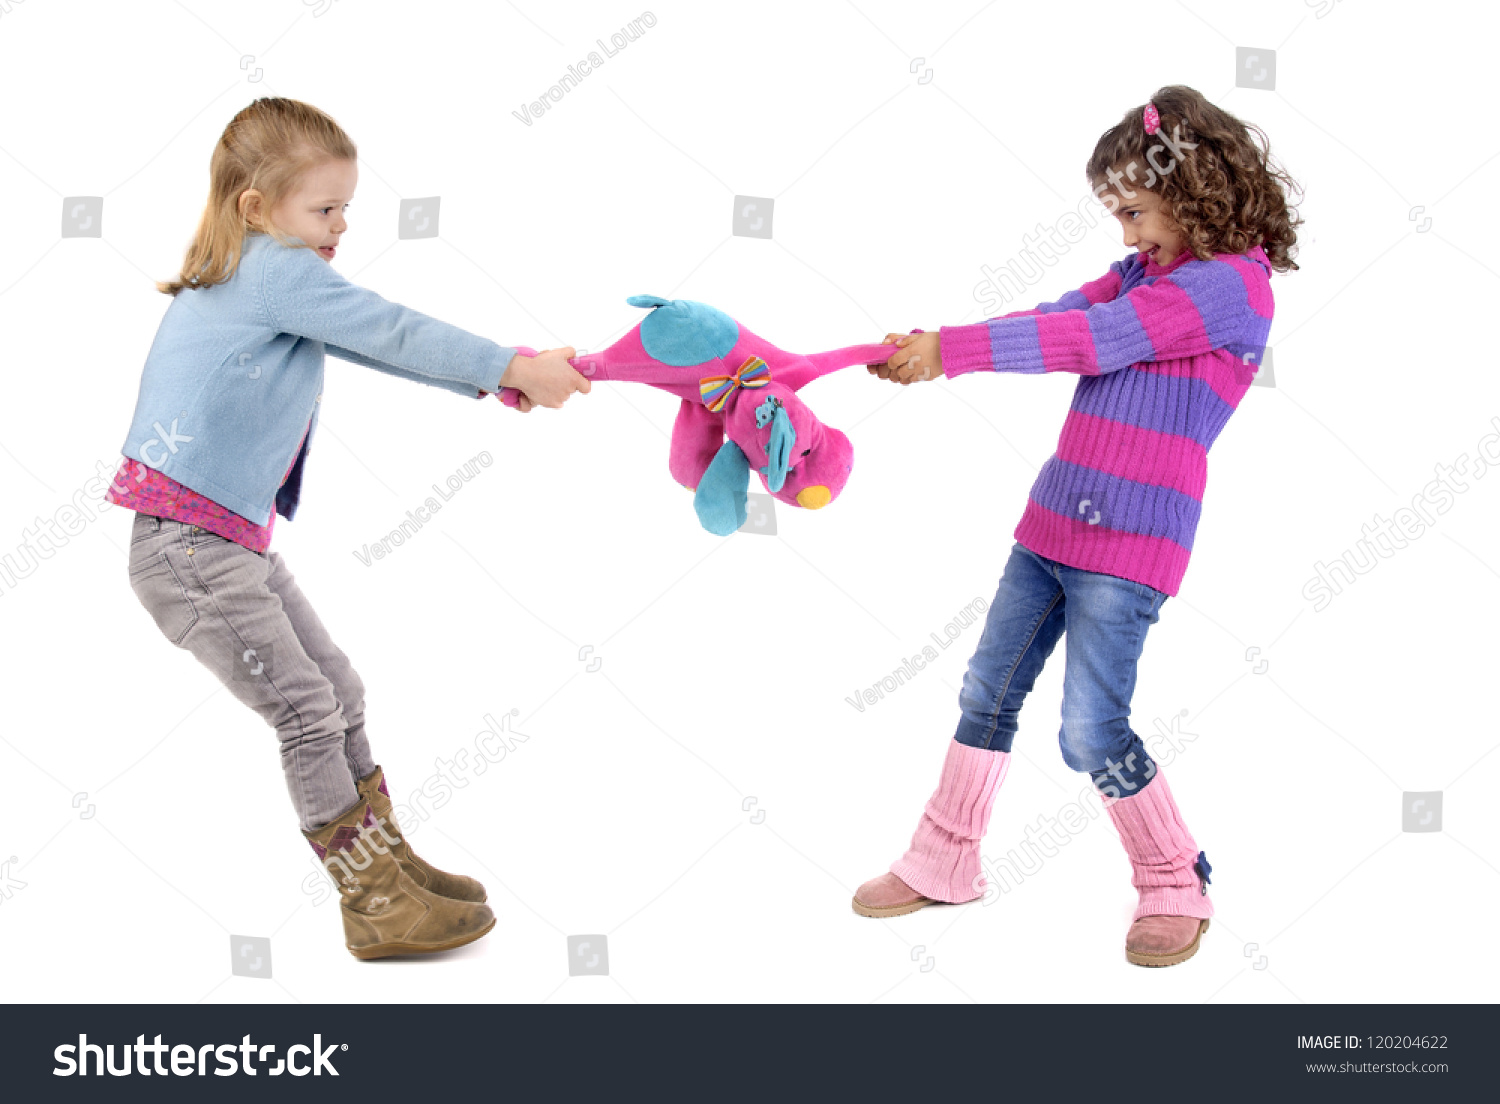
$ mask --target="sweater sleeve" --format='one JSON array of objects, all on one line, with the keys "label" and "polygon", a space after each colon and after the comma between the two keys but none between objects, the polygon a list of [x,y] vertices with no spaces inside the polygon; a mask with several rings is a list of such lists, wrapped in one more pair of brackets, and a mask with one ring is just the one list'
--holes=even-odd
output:
[{"label": "sweater sleeve", "polygon": [[1172,273],[1134,287],[1123,296],[1075,308],[995,319],[967,326],[941,328],[940,347],[945,375],[950,378],[977,370],[1037,373],[1061,371],[1092,375],[1116,371],[1138,362],[1191,357],[1234,343],[1252,312],[1245,280],[1234,266],[1218,260],[1201,261],[1191,260]]},{"label": "sweater sleeve", "polygon": [[347,280],[310,249],[270,244],[262,275],[261,300],[273,329],[325,343],[332,355],[409,380],[435,386],[476,398],[499,389],[499,380],[517,351],[388,300]]},{"label": "sweater sleeve", "polygon": [[1129,258],[1114,263],[1104,275],[1074,290],[1068,291],[1057,301],[1039,304],[1036,308],[1017,311],[996,317],[993,321],[1004,318],[1031,317],[1040,314],[1054,313],[1062,310],[1083,309],[1095,304],[1111,301],[1117,295],[1129,263]]}]

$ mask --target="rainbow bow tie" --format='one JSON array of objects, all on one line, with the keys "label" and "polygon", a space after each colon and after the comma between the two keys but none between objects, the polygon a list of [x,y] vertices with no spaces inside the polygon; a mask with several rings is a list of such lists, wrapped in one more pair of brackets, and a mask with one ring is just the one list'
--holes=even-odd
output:
[{"label": "rainbow bow tie", "polygon": [[731,394],[739,388],[753,389],[766,386],[771,380],[769,369],[765,362],[757,356],[751,356],[730,376],[715,376],[703,377],[700,382],[701,401],[711,412],[721,412]]}]

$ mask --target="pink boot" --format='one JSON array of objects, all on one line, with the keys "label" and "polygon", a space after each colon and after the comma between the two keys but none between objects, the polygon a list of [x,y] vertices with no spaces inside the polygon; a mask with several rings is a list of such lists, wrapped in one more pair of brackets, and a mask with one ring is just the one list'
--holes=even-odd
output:
[{"label": "pink boot", "polygon": [[1160,765],[1145,787],[1121,799],[1100,795],[1120,836],[1133,870],[1132,884],[1138,889],[1138,903],[1126,941],[1126,960],[1139,965],[1162,966],[1175,964],[1193,956],[1215,910],[1207,892],[1211,867],[1182,820]]},{"label": "pink boot", "polygon": [[862,915],[880,917],[899,915],[935,902],[960,903],[977,899],[986,883],[980,871],[979,844],[987,828],[995,796],[1008,770],[1009,754],[976,748],[951,740],[937,789],[929,800],[906,854],[892,865],[890,872],[862,885],[854,896],[853,909]]}]

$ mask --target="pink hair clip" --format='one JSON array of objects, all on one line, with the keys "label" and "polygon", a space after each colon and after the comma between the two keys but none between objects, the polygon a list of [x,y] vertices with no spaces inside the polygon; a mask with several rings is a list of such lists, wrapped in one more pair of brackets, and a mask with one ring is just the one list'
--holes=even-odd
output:
[{"label": "pink hair clip", "polygon": [[1148,135],[1154,135],[1160,128],[1160,117],[1157,109],[1153,102],[1148,101],[1143,114],[1144,131]]}]

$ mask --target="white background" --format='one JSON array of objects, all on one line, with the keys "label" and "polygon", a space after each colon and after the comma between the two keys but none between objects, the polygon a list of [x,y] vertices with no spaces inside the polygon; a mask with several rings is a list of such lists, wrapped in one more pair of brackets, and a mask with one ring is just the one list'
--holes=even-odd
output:
[{"label": "white background", "polygon": [[[803,392],[824,420],[851,433],[858,459],[846,494],[821,513],[778,508],[778,535],[708,536],[665,466],[675,398],[622,383],[527,416],[332,361],[298,521],[277,525],[276,546],[368,683],[368,734],[400,802],[502,714],[528,739],[409,832],[426,858],[485,881],[499,922],[490,937],[438,959],[359,963],[345,952],[336,904],[304,893],[311,857],[290,809],[272,731],[155,629],[126,584],[129,513],[106,507],[14,586],[0,575],[0,865],[0,993],[24,1001],[1479,1001],[1493,999],[1500,846],[1493,816],[1496,479],[1474,483],[1429,530],[1316,612],[1302,587],[1462,453],[1475,454],[1500,409],[1488,324],[1497,287],[1494,129],[1475,114],[1490,99],[1491,42],[1471,6],[1271,3],[1095,4],[654,3],[655,25],[526,126],[514,114],[644,9],[614,4],[268,3],[0,1],[0,333],[4,333],[0,554],[24,558],[25,532],[118,460],[145,356],[167,301],[150,282],[175,274],[204,204],[211,147],[232,115],[257,95],[295,96],[329,111],[360,145],[360,181],[337,268],[382,295],[505,343],[601,349],[640,319],[624,298],[646,292],[714,303],[783,348],[810,352],[983,318],[973,286],[1085,197],[1084,164],[1098,135],[1164,83],[1186,83],[1270,134],[1273,153],[1305,187],[1299,272],[1275,276],[1274,387],[1253,387],[1216,445],[1191,567],[1146,642],[1132,724],[1145,736],[1176,716],[1195,737],[1168,768],[1183,815],[1213,862],[1217,918],[1196,959],[1167,971],[1129,967],[1121,949],[1135,897],[1121,844],[1102,816],[1000,900],[874,922],[851,913],[850,892],[902,852],[938,774],[977,625],[899,691],[859,713],[845,701],[893,671],[969,602],[992,596],[1033,476],[1055,445],[1075,379],[973,376],[903,389],[848,370]],[[1062,648],[1031,695],[984,850],[997,860],[1085,785],[1057,753]],[[393,556],[367,567],[354,557],[483,450],[495,461]],[[1101,220],[1016,310],[1081,285],[1125,253],[1117,224]],[[567,935],[608,935],[609,977],[568,977]],[[272,938],[272,980],[231,976],[230,935]],[[58,238],[63,198],[102,195],[102,238]],[[400,199],[441,196],[440,237],[397,240]],[[731,234],[734,195],[775,198],[772,240]],[[1403,833],[1403,792],[1443,790],[1443,831]],[[1275,90],[1236,87],[1235,46],[1276,50]]]}]

